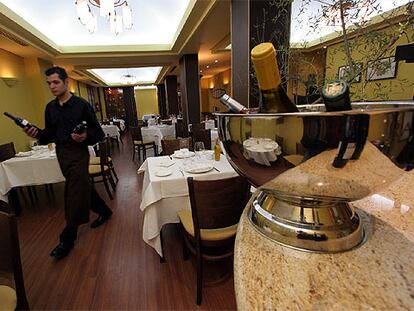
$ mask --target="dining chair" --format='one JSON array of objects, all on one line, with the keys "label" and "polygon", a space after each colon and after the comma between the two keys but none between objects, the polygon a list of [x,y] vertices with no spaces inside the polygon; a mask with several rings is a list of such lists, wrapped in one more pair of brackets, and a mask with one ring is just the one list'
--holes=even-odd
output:
[{"label": "dining chair", "polygon": [[[115,170],[115,169],[110,152],[110,148],[109,144],[110,144],[108,137],[105,137],[104,142],[106,142],[108,154],[108,165],[112,174],[116,181],[116,184],[119,180],[119,179]],[[97,148],[96,147],[95,152],[98,156],[92,157],[90,157],[89,165],[100,165],[99,149]],[[99,145],[100,144],[96,145],[99,146]]]},{"label": "dining chair", "polygon": [[191,211],[187,210],[178,211],[183,240],[183,253],[185,261],[188,257],[188,249],[196,258],[196,302],[199,306],[202,300],[203,260],[214,261],[221,261],[231,257],[233,254],[235,237],[239,220],[242,213],[249,198],[250,186],[244,177],[236,176],[238,177],[216,180],[194,180],[191,176],[187,180],[191,207]]},{"label": "dining chair", "polygon": [[142,136],[141,127],[131,127],[130,130],[131,135],[133,144],[133,155],[132,160],[134,161],[136,151],[137,153],[138,151],[138,156],[140,159],[140,150],[142,149],[143,156],[143,160],[147,159],[146,158],[146,150],[149,149],[153,148],[154,152],[154,155],[157,156],[157,147],[154,140],[144,140]]},{"label": "dining chair", "polygon": [[177,119],[177,123],[176,121],[175,126],[176,137],[177,139],[179,138],[183,138],[184,136],[184,124],[182,119]]},{"label": "dining chair", "polygon": [[0,310],[29,310],[29,304],[27,298],[24,284],[24,280],[21,261],[19,242],[16,218],[15,214],[6,213],[2,211],[6,210],[10,210],[7,203],[0,201],[0,273]]},{"label": "dining chair", "polygon": [[204,143],[204,145],[205,149],[210,150],[211,150],[212,146],[211,145],[211,130],[209,129],[202,129],[194,131],[193,130],[192,138],[193,142],[193,146],[196,144],[194,143],[199,141]]},{"label": "dining chair", "polygon": [[[14,142],[4,144],[0,145],[0,162],[1,162],[5,161],[14,157],[16,153],[15,151]],[[13,206],[15,211],[16,215],[19,215],[21,212],[21,207],[17,191],[18,190],[14,188],[10,190],[9,195],[11,205]],[[34,200],[31,187],[27,187],[27,190],[29,194],[32,203],[33,205]],[[20,191],[23,196],[23,192],[21,187],[20,186]]]},{"label": "dining chair", "polygon": [[172,125],[172,120],[170,119],[162,119],[160,120],[161,124],[168,125]]},{"label": "dining chair", "polygon": [[203,123],[192,123],[190,127],[190,132],[193,133],[196,131],[200,130],[205,129],[205,124]]},{"label": "dining chair", "polygon": [[192,141],[190,137],[186,137],[188,138],[170,139],[165,139],[161,140],[162,152],[163,155],[170,155],[174,153],[174,151],[179,150],[183,148],[187,148],[190,150],[194,149],[193,148]]},{"label": "dining chair", "polygon": [[[100,165],[89,165],[89,177],[91,180],[92,184],[103,182],[106,190],[111,200],[113,200],[113,197],[109,187],[109,183],[110,183],[114,192],[116,191],[115,186],[116,186],[111,174],[109,164],[107,142],[99,142],[99,151]],[[100,177],[102,179],[95,179]]]}]

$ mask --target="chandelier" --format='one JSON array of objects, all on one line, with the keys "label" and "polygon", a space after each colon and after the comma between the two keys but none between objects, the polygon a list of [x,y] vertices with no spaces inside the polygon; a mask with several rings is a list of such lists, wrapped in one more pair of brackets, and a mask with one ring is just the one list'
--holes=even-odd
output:
[{"label": "chandelier", "polygon": [[120,79],[123,84],[129,84],[127,85],[135,84],[136,82],[136,76],[132,75],[128,73],[129,74],[122,75]]},{"label": "chandelier", "polygon": [[[132,29],[132,11],[126,0],[76,0],[75,3],[78,17],[81,24],[85,26],[90,33],[95,33],[98,29],[97,24],[97,15],[92,11],[91,7],[96,7],[100,9],[99,15],[106,18],[110,24],[110,32],[116,35],[123,31],[123,29]],[[121,9],[116,10],[117,8]]]}]

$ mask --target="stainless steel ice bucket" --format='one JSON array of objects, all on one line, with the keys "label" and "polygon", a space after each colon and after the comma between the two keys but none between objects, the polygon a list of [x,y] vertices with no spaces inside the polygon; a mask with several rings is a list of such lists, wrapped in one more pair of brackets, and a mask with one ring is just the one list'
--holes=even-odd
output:
[{"label": "stainless steel ice bucket", "polygon": [[[228,159],[237,172],[248,179],[250,183],[261,190],[254,201],[249,214],[253,224],[259,231],[277,242],[300,249],[322,252],[334,252],[348,250],[360,244],[364,237],[363,225],[359,214],[351,208],[348,202],[363,198],[380,186],[395,180],[404,169],[409,170],[414,164],[414,102],[399,102],[354,103],[352,111],[332,112],[324,112],[324,105],[299,106],[300,112],[296,113],[266,114],[234,114],[218,113],[219,135]],[[360,160],[361,154],[374,157],[379,165],[385,165],[382,169],[387,170],[387,165],[402,168],[384,176],[382,181],[358,180],[358,169],[370,169],[376,165],[370,159]],[[345,144],[353,148],[343,149],[342,156],[338,158],[339,148]],[[380,169],[372,169],[372,174],[379,173]]]}]

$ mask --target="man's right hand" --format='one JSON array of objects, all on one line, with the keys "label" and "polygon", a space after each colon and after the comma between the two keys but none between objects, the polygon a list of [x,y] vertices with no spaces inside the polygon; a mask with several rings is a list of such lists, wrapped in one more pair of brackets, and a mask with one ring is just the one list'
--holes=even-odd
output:
[{"label": "man's right hand", "polygon": [[34,127],[25,127],[23,130],[29,137],[36,138],[38,134],[38,129]]}]

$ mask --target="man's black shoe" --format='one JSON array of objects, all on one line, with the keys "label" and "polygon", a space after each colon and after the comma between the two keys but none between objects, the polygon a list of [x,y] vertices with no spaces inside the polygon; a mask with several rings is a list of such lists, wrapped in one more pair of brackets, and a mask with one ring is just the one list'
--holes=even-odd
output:
[{"label": "man's black shoe", "polygon": [[66,243],[64,242],[60,242],[52,251],[50,254],[50,256],[55,257],[56,260],[59,260],[67,256],[73,247],[73,244]]},{"label": "man's black shoe", "polygon": [[112,213],[112,212],[108,215],[100,215],[91,223],[90,227],[92,228],[96,228],[102,225],[103,224],[111,217]]}]

